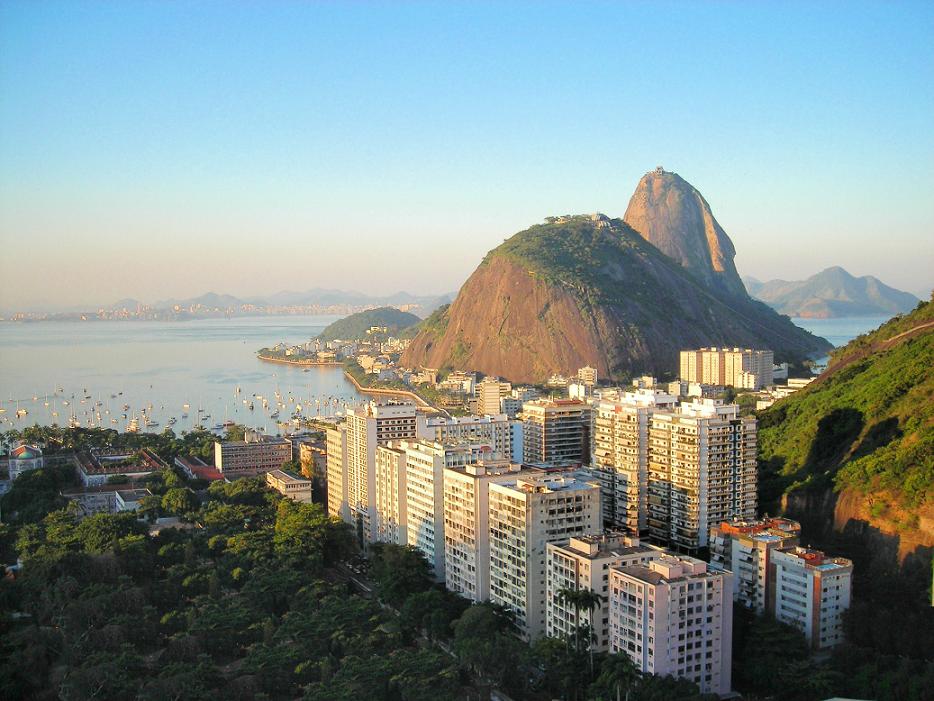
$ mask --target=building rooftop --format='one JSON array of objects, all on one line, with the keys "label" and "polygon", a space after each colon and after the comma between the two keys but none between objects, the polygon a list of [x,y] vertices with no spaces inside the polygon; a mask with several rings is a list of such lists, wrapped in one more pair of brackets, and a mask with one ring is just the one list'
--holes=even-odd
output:
[{"label": "building rooftop", "polygon": [[102,475],[133,474],[152,472],[168,468],[167,464],[153,452],[147,448],[137,451],[92,448],[89,452],[78,453],[77,460],[80,468],[85,474]]},{"label": "building rooftop", "polygon": [[801,564],[808,569],[818,569],[824,571],[841,568],[852,567],[853,562],[845,558],[837,557],[828,557],[823,551],[800,546],[792,546],[785,548],[781,548],[774,552],[796,558],[801,561]]},{"label": "building rooftop", "polygon": [[298,475],[292,472],[277,469],[268,472],[267,475],[272,478],[288,483],[304,483],[311,484],[311,480]]}]

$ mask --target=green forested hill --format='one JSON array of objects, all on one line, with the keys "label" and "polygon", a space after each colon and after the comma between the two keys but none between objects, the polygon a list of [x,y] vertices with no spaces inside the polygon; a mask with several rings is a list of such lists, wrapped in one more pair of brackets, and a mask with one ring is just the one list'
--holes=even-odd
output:
[{"label": "green forested hill", "polygon": [[337,339],[352,340],[366,338],[368,329],[374,326],[386,326],[390,334],[395,334],[402,330],[419,323],[420,319],[415,315],[408,312],[404,312],[392,307],[382,307],[353,314],[337,321],[326,327],[319,337],[322,341],[329,341]]},{"label": "green forested hill", "polygon": [[[866,493],[885,492],[888,504],[901,512],[894,520],[900,528],[918,528],[920,511],[934,500],[934,301],[919,304],[913,312],[892,319],[873,332],[861,336],[834,353],[827,371],[806,389],[778,403],[760,414],[760,482],[763,506],[774,505],[782,494],[801,488],[819,489],[833,485],[837,492],[851,487]],[[877,504],[877,510],[888,508]]]}]

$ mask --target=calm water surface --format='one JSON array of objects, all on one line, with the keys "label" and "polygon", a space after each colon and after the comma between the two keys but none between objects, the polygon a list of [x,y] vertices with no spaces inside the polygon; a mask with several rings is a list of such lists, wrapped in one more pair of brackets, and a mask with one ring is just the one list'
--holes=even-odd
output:
[{"label": "calm water surface", "polygon": [[[73,411],[81,422],[124,430],[134,413],[138,418],[143,408],[158,425],[145,430],[162,431],[171,417],[176,417],[175,433],[196,426],[199,406],[204,408],[202,423],[209,428],[228,419],[277,433],[276,421],[268,417],[276,407],[275,391],[279,391],[288,408],[280,408],[280,420],[290,415],[298,403],[306,416],[330,415],[361,399],[340,368],[302,368],[259,361],[254,354],[259,348],[281,342],[294,343],[308,341],[338,316],[298,316],[200,320],[184,322],[83,322],[0,323],[0,407],[7,410],[0,415],[0,430],[35,424],[67,423]],[[29,410],[26,417],[16,419],[17,408]],[[254,395],[268,398],[267,411]]]},{"label": "calm water surface", "polygon": [[826,339],[836,347],[844,345],[861,334],[874,330],[882,324],[889,320],[890,316],[869,316],[867,317],[851,317],[824,319],[798,318],[792,318],[793,322],[800,327]]}]

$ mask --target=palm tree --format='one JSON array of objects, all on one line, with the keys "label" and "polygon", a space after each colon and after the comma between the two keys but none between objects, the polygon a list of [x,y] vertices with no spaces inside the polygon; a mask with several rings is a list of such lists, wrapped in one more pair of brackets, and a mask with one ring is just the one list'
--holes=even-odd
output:
[{"label": "palm tree", "polygon": [[[592,613],[601,603],[603,599],[601,595],[589,589],[580,589],[562,588],[557,595],[558,601],[564,604],[573,606],[575,613],[575,629],[579,631],[581,627],[580,612],[585,609],[588,612],[590,621],[589,622],[592,626]],[[575,635],[576,641],[576,647],[579,652],[580,648],[580,635]]]}]

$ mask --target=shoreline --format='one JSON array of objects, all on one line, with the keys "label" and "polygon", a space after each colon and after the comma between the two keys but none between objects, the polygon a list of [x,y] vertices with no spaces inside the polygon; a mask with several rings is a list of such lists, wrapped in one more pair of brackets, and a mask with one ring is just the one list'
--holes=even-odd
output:
[{"label": "shoreline", "polygon": [[257,352],[257,358],[263,361],[268,362],[308,367],[343,367],[342,363],[335,361],[292,360],[286,358],[282,358],[265,356]]},{"label": "shoreline", "polygon": [[421,408],[426,409],[436,413],[444,413],[413,392],[405,390],[396,390],[380,388],[371,388],[361,385],[353,375],[344,370],[344,375],[354,386],[358,392],[380,395],[403,396],[411,398]]}]

